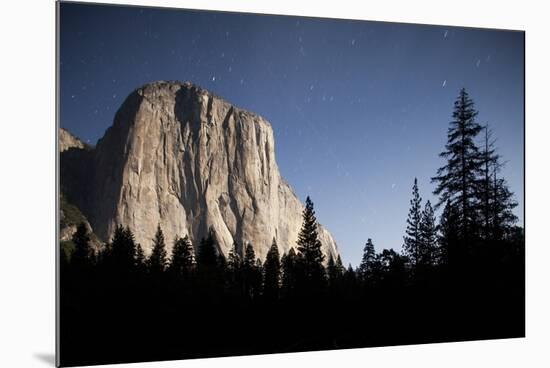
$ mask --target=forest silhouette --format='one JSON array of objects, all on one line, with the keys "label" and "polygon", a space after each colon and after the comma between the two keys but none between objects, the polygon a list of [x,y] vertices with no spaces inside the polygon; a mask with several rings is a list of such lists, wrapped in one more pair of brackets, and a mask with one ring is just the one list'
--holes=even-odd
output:
[{"label": "forest silhouette", "polygon": [[[474,103],[463,88],[455,102],[444,149],[440,155],[446,162],[432,177],[438,202],[423,202],[416,177],[413,182],[409,213],[403,215],[407,225],[401,251],[387,248],[377,253],[373,239],[367,239],[360,265],[344,267],[341,258],[323,254],[318,236],[314,205],[308,196],[303,213],[303,224],[296,244],[282,254],[275,238],[263,262],[256,257],[252,244],[235,244],[225,257],[220,250],[213,231],[194,245],[186,234],[175,239],[165,239],[160,225],[152,241],[151,254],[147,257],[128,228],[118,227],[110,240],[97,252],[92,248],[91,235],[84,224],[79,225],[72,238],[71,247],[60,247],[60,359],[64,366],[242,355],[517,337],[525,336],[525,282],[524,229],[518,226],[514,210],[517,204],[501,173],[503,165],[488,127],[477,124]],[[168,241],[173,242],[171,254],[165,249]]]}]

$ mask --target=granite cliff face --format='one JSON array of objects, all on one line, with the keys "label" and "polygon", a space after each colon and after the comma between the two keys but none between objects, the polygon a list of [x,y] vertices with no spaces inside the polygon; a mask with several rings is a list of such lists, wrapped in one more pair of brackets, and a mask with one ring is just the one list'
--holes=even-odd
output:
[{"label": "granite cliff face", "polygon": [[58,142],[59,146],[58,146],[60,153],[72,148],[79,149],[84,149],[85,147],[84,143],[70,133],[66,130],[61,127],[59,131]]},{"label": "granite cliff face", "polygon": [[[115,116],[114,122],[93,150],[89,173],[79,179],[88,183],[85,196],[79,200],[97,235],[104,240],[109,240],[118,224],[130,227],[139,242],[149,254],[157,224],[161,225],[170,251],[175,236],[189,235],[196,243],[212,228],[221,251],[227,255],[234,242],[241,244],[251,243],[258,257],[264,258],[274,237],[277,241],[281,252],[296,246],[297,235],[301,226],[303,205],[280,175],[275,159],[273,132],[269,123],[260,116],[235,107],[205,90],[189,83],[169,82],[155,82],[138,89],[127,98]],[[320,225],[319,232],[325,254],[337,255],[336,243],[328,231]]]}]

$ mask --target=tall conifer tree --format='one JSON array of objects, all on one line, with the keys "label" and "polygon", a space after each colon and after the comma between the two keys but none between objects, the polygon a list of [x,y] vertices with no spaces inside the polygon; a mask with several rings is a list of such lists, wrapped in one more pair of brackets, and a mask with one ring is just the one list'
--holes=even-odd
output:
[{"label": "tall conifer tree", "polygon": [[[476,121],[477,112],[474,107],[474,103],[465,90],[462,88],[454,105],[453,119],[450,123],[447,136],[447,143],[444,150],[439,156],[447,160],[444,166],[438,169],[437,175],[431,179],[437,186],[433,193],[440,196],[436,208],[450,201],[450,206],[455,206],[458,213],[460,236],[463,247],[470,246],[469,240],[475,239],[477,231],[477,208],[478,184],[483,162],[480,158],[480,152],[475,140],[482,128]],[[460,251],[467,252],[467,248]]]},{"label": "tall conifer tree", "polygon": [[407,255],[413,265],[417,265],[420,261],[420,248],[421,244],[420,233],[420,227],[422,215],[421,212],[421,202],[422,200],[419,194],[417,179],[415,177],[412,192],[412,198],[410,201],[410,207],[407,220],[406,235],[404,238],[404,243],[403,248],[405,255]]},{"label": "tall conifer tree", "polygon": [[304,275],[308,283],[313,284],[317,284],[316,287],[320,286],[324,280],[325,272],[323,264],[324,258],[321,248],[321,243],[318,238],[318,224],[315,216],[314,205],[309,196],[306,199],[306,204],[302,214],[303,220],[301,229],[298,236],[297,247],[303,259]]},{"label": "tall conifer tree", "polygon": [[113,271],[117,273],[129,273],[134,269],[135,263],[135,257],[136,247],[133,234],[129,228],[125,228],[121,226],[118,226],[115,231],[112,241],[110,249],[106,254],[112,259],[107,263],[112,267],[114,267]]},{"label": "tall conifer tree", "polygon": [[164,237],[162,230],[159,223],[153,242],[153,248],[150,257],[148,261],[149,265],[149,269],[151,273],[156,275],[161,274],[165,271],[167,264],[167,255]]},{"label": "tall conifer tree", "polygon": [[513,213],[513,209],[518,205],[514,199],[514,195],[509,189],[506,180],[503,178],[498,178],[496,170],[493,174],[493,185],[492,187],[493,191],[492,196],[493,196],[491,212],[492,214],[492,228],[493,232],[492,237],[495,240],[502,240],[513,227],[517,220],[517,216]]},{"label": "tall conifer tree", "polygon": [[264,295],[267,299],[272,300],[278,299],[281,280],[281,264],[278,247],[274,237],[272,244],[266,256],[266,259],[263,267],[264,273]]},{"label": "tall conifer tree", "polygon": [[372,280],[375,272],[376,256],[374,245],[371,239],[369,238],[363,250],[362,260],[358,269],[358,273],[363,281]]},{"label": "tall conifer tree", "polygon": [[193,247],[187,235],[182,238],[175,238],[174,245],[172,251],[171,260],[169,268],[170,273],[177,277],[185,277],[189,275],[194,267],[194,256]]},{"label": "tall conifer tree", "polygon": [[[245,253],[242,265],[243,272],[244,290],[246,295],[250,297],[254,297],[258,295],[260,291],[261,285],[261,270],[258,266],[254,250],[252,244],[248,243],[245,250]],[[261,261],[260,264],[261,267]]]},{"label": "tall conifer tree", "polygon": [[75,249],[73,253],[71,258],[71,262],[75,269],[82,271],[89,269],[92,263],[93,255],[93,251],[90,245],[90,236],[87,229],[85,224],[81,223],[77,228],[76,232],[72,235],[72,240],[75,246]]},{"label": "tall conifer tree", "polygon": [[217,252],[216,243],[214,239],[213,231],[214,230],[210,229],[207,237],[201,240],[198,252],[197,262],[199,267],[215,267],[217,263]]}]

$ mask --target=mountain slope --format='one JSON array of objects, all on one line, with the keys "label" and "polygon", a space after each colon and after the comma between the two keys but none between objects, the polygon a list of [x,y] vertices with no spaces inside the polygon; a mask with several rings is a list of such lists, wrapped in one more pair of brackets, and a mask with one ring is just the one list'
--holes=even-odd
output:
[{"label": "mountain slope", "polygon": [[82,170],[76,169],[88,161],[84,158],[90,156],[90,147],[84,143],[65,129],[60,128],[58,146],[61,157],[61,183],[59,203],[59,217],[60,221],[59,228],[59,237],[61,242],[71,241],[72,237],[80,223],[84,223],[91,234],[92,245],[97,251],[101,246],[101,242],[94,233],[92,228],[86,217],[77,206],[68,199],[65,193],[66,188],[80,199],[82,193],[78,193],[80,185],[75,184],[81,181],[78,177]]}]

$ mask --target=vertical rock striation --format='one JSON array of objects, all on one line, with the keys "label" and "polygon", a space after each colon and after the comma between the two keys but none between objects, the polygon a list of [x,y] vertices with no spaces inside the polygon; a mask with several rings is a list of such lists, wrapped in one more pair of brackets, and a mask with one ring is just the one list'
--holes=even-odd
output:
[{"label": "vertical rock striation", "polygon": [[[175,236],[189,235],[196,243],[212,229],[222,252],[227,255],[234,242],[252,245],[258,257],[264,258],[274,237],[283,252],[295,246],[302,219],[303,206],[290,187],[281,177],[275,160],[273,131],[269,123],[260,116],[238,108],[204,90],[190,83],[168,82],[155,82],[138,89],[127,98],[115,116],[114,122],[94,149],[87,193],[82,205],[97,234],[104,240],[110,239],[117,225],[129,226],[146,252],[150,252],[152,238],[159,222],[171,247]],[[336,243],[328,231],[320,225],[319,232],[325,254],[337,255]]]}]

